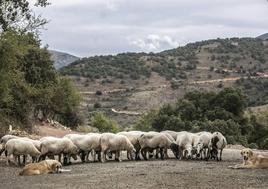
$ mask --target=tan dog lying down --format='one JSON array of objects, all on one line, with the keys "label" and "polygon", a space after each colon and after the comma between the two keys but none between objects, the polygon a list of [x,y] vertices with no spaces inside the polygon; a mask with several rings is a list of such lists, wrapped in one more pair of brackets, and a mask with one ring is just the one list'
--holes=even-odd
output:
[{"label": "tan dog lying down", "polygon": [[254,153],[251,149],[247,148],[241,150],[241,154],[243,158],[243,164],[238,164],[234,166],[229,166],[229,168],[239,169],[248,168],[268,168],[268,158],[263,156],[263,155],[258,154],[254,154]]},{"label": "tan dog lying down", "polygon": [[38,175],[52,173],[58,173],[68,171],[70,170],[64,170],[60,168],[62,168],[62,164],[59,161],[55,160],[45,160],[38,163],[31,163],[25,166],[21,172],[18,174],[23,176]]}]

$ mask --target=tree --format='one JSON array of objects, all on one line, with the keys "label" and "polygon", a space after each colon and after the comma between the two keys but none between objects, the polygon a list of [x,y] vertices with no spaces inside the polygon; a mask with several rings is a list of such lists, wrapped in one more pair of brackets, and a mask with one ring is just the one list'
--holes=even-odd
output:
[{"label": "tree", "polygon": [[[6,31],[10,29],[15,29],[21,31],[29,31],[31,32],[36,31],[42,27],[47,21],[40,16],[36,16],[30,8],[30,4],[29,1],[25,0],[1,0],[0,3],[0,34],[2,30],[3,31]],[[37,0],[34,6],[38,6],[45,7],[49,4],[47,0]]]}]

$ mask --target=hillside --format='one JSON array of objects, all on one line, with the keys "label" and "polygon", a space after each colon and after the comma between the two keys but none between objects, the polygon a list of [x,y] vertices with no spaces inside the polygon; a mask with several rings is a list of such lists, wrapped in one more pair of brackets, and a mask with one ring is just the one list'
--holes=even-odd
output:
[{"label": "hillside", "polygon": [[[249,83],[245,83],[250,77],[253,81],[262,79],[262,88],[268,88],[266,78],[265,72],[268,72],[268,42],[252,38],[232,38],[230,39],[219,39],[203,41],[189,44],[178,48],[157,53],[125,53],[114,56],[98,56],[81,59],[59,70],[62,74],[71,76],[84,97],[84,102],[81,108],[88,116],[94,111],[101,110],[106,112],[124,126],[128,126],[138,119],[140,114],[152,108],[156,108],[166,102],[171,102],[182,96],[186,92],[194,90],[210,90],[217,91],[224,87],[234,86],[239,87],[244,90],[251,100],[251,105],[259,105],[264,103],[259,99],[267,94],[259,90],[259,84]],[[257,93],[259,95],[258,102],[255,102],[254,98]]]},{"label": "hillside", "polygon": [[54,62],[55,62],[54,65],[56,69],[59,69],[70,64],[79,59],[78,57],[71,55],[67,53],[57,51],[53,50],[48,51],[53,55],[51,57]]},{"label": "hillside", "polygon": [[257,37],[257,39],[266,40],[268,40],[268,33],[264,33],[266,34],[263,34]]}]

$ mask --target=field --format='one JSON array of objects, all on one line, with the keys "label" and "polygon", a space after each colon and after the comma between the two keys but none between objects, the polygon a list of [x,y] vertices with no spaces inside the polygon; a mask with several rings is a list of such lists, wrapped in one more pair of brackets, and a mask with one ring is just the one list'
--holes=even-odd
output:
[{"label": "field", "polygon": [[210,161],[198,161],[194,160],[184,161],[180,161],[173,159],[166,160],[138,161],[124,161],[120,163],[112,161],[105,163],[85,163],[87,164],[75,163],[66,169],[71,169],[71,173],[45,175],[32,177],[25,177],[17,176],[21,168],[13,167],[7,167],[3,161],[1,161],[0,188],[32,189],[41,188],[49,189],[52,188],[66,189],[103,188],[156,188],[229,188],[268,188],[268,169],[248,170],[236,170],[228,169],[228,165],[233,165],[241,162],[239,150],[231,149],[225,149],[222,162]]}]

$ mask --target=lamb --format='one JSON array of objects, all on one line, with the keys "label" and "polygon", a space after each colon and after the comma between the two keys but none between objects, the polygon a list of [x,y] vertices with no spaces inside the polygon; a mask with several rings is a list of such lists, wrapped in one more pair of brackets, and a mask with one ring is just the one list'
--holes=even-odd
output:
[{"label": "lamb", "polygon": [[147,160],[148,160],[147,156],[147,152],[150,151],[157,149],[160,149],[161,158],[163,161],[164,157],[164,153],[163,152],[169,148],[171,148],[171,149],[176,156],[177,158],[178,154],[178,145],[171,140],[163,133],[149,132],[141,135],[138,139],[141,147],[141,153],[144,159]]},{"label": "lamb", "polygon": [[[88,157],[90,152],[93,151],[99,153],[101,148],[100,147],[100,138],[101,134],[97,133],[90,133],[85,135],[73,134],[69,134],[63,137],[65,138],[69,138],[77,147],[82,153],[81,159],[84,163],[85,159],[87,161],[89,161]],[[94,152],[94,162],[96,159],[95,153]],[[99,156],[99,162],[100,160],[100,154]]]},{"label": "lamb", "polygon": [[59,162],[61,162],[61,156],[63,153],[64,157],[64,164],[70,164],[70,158],[73,157],[76,161],[77,159],[77,155],[79,152],[78,148],[76,147],[70,139],[66,138],[47,137],[43,137],[45,138],[40,139],[41,143],[41,155],[39,159],[39,160],[43,160],[47,157],[45,156],[50,156],[59,155]]},{"label": "lamb", "polygon": [[[136,151],[135,156],[135,160],[140,160],[140,155],[139,157],[140,149],[141,148],[138,140],[138,138],[145,132],[139,131],[130,131],[128,132],[121,132],[117,133],[117,134],[126,136],[130,141],[134,147]],[[132,158],[131,154],[128,153],[127,155],[128,159],[132,160]]]},{"label": "lamb", "polygon": [[102,162],[106,162],[106,158],[107,152],[115,152],[115,159],[120,162],[121,161],[120,156],[120,151],[126,150],[126,151],[131,154],[136,152],[134,147],[126,136],[122,135],[115,134],[111,133],[103,133],[100,138],[101,150],[102,158]]},{"label": "lamb", "polygon": [[[13,155],[14,160],[16,161],[16,160],[19,156],[20,155],[26,155],[24,156],[30,155],[33,159],[33,160],[37,159],[40,155],[40,151],[35,147],[31,141],[23,140],[25,139],[16,138],[14,139],[10,139],[5,145],[5,149],[7,153],[7,162],[8,166],[11,159],[11,155]],[[20,165],[20,162],[19,163]]]},{"label": "lamb", "polygon": [[176,142],[179,147],[179,151],[180,157],[179,157],[180,159],[184,158],[189,159],[193,157],[193,147],[192,147],[194,142],[197,136],[192,133],[187,132],[185,131],[181,131],[183,132],[179,132],[177,138]]},{"label": "lamb", "polygon": [[193,146],[196,150],[196,157],[199,158],[203,159],[203,155],[205,159],[208,160],[209,152],[209,143],[212,137],[212,134],[209,132],[202,132],[198,137],[198,138],[195,142]]},{"label": "lamb", "polygon": [[[216,159],[218,160],[216,161],[221,161],[222,159],[222,152],[225,147],[226,147],[227,143],[226,138],[221,134],[223,133],[218,132],[214,132],[212,135],[211,139],[209,143],[209,147],[211,158]],[[220,153],[220,157],[218,157],[218,150]]]}]

